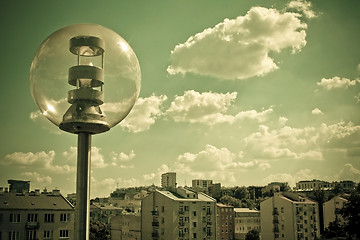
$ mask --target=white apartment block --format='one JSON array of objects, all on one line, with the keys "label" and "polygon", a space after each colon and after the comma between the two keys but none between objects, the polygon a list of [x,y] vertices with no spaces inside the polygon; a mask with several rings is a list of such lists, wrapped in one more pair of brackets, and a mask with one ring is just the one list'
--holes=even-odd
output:
[{"label": "white apartment block", "polygon": [[318,203],[294,193],[275,193],[274,196],[260,203],[261,215],[261,235],[262,239],[271,240],[279,239],[288,240],[310,240],[318,238],[320,236]]},{"label": "white apartment block", "polygon": [[165,173],[161,175],[161,187],[166,188],[170,187],[175,188],[177,183],[176,182],[176,173],[174,172],[167,172],[169,173]]},{"label": "white apartment block", "polygon": [[334,222],[336,219],[338,220],[341,225],[342,223],[343,225],[344,221],[340,213],[340,209],[342,209],[345,203],[349,201],[348,200],[340,196],[335,196],[335,197],[324,203],[323,204],[323,214],[324,226],[324,230],[329,226],[330,222]]},{"label": "white apartment block", "polygon": [[29,240],[42,239],[60,239],[64,240],[69,239],[73,239],[74,233],[74,207],[62,196],[58,190],[55,190],[51,193],[40,193],[37,189],[35,192],[27,193],[18,193],[0,192],[0,239],[18,240],[23,239]]},{"label": "white apartment block", "polygon": [[145,197],[142,201],[142,213],[141,218],[142,240],[194,240],[198,239],[205,240],[216,240],[216,200],[200,192],[198,193],[186,188],[177,188],[170,191],[162,191],[156,190]]},{"label": "white apartment block", "polygon": [[261,224],[260,211],[246,208],[234,208],[235,216],[235,239],[238,240],[245,240],[246,234],[250,231],[255,229],[256,230],[260,232],[261,226]]}]

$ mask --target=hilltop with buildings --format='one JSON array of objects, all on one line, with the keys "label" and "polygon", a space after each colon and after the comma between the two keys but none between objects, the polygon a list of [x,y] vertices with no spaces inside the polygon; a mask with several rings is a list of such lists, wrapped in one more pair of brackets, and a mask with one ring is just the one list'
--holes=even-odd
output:
[{"label": "hilltop with buildings", "polygon": [[[224,239],[236,240],[245,239],[250,236],[261,236],[261,239],[318,239],[322,236],[329,235],[328,229],[335,224],[345,224],[340,211],[347,202],[350,195],[357,186],[353,181],[328,182],[319,180],[301,181],[292,189],[285,182],[272,182],[265,186],[221,187],[221,183],[215,183],[209,179],[192,179],[192,186],[186,187],[177,186],[175,172],[161,174],[161,187],[156,186],[125,188],[117,188],[106,198],[96,198],[91,200],[90,217],[92,222],[101,223],[107,230],[112,239],[132,240],[203,239],[209,240]],[[74,206],[76,206],[76,194],[68,194],[67,199],[57,189],[49,192],[45,189],[41,192],[37,189],[30,191],[30,181],[8,180],[9,187],[0,188],[0,239],[73,239],[74,227]]]}]

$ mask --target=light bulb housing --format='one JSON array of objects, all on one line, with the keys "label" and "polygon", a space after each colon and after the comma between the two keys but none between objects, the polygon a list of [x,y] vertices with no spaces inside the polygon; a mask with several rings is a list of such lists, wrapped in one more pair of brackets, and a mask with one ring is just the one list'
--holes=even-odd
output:
[{"label": "light bulb housing", "polygon": [[141,83],[141,73],[138,60],[133,50],[123,38],[115,32],[102,26],[94,24],[75,24],[63,28],[50,35],[40,46],[32,62],[30,70],[30,83],[32,95],[42,114],[62,130],[75,134],[83,132],[95,134],[107,131],[125,118],[131,110],[139,95]]}]

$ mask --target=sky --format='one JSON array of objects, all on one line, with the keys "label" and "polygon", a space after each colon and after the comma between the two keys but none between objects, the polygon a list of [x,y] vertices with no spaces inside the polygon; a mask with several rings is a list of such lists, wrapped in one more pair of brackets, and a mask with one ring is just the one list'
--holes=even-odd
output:
[{"label": "sky", "polygon": [[287,182],[293,187],[297,181],[317,179],[328,181],[352,180],[360,182],[360,14],[360,1],[322,0],[312,1],[194,0],[48,1],[43,0],[31,1],[20,0],[0,2],[1,60],[0,68],[2,74],[0,98],[3,107],[0,128],[0,186],[7,187],[7,179],[31,180],[31,189],[60,189],[63,194],[75,192],[77,136],[60,130],[41,114],[30,93],[29,69],[39,45],[51,34],[62,27],[79,23],[94,23],[112,29],[127,41],[137,56],[142,74],[140,95],[130,114],[119,124],[108,132],[92,136],[91,197],[106,197],[118,187],[160,185],[161,173],[176,171],[178,186],[190,186],[193,179],[210,179],[227,187],[256,185],[262,186],[274,181]]}]

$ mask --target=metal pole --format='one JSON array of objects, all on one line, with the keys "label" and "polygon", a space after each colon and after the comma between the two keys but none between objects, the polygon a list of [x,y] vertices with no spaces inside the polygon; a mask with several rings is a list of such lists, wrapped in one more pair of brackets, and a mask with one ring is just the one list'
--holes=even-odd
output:
[{"label": "metal pole", "polygon": [[78,136],[77,174],[76,191],[75,221],[75,240],[89,240],[89,230],[90,208],[90,176],[91,154],[91,134],[87,133],[79,133]]}]

